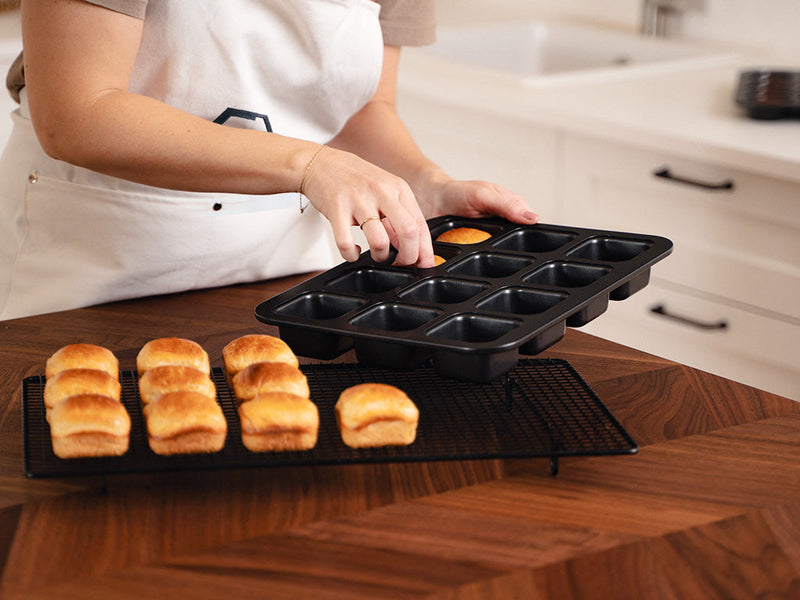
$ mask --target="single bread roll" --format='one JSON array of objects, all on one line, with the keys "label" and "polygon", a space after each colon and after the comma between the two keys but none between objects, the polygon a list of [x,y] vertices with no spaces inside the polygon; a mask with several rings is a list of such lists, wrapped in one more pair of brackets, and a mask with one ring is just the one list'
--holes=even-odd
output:
[{"label": "single bread roll", "polygon": [[291,348],[281,339],[273,336],[261,334],[251,334],[237,338],[226,345],[222,350],[223,359],[228,379],[231,385],[236,374],[251,364],[262,362],[282,362],[297,367],[300,363]]},{"label": "single bread roll", "polygon": [[444,263],[445,259],[439,255],[434,255],[434,266],[438,266]]},{"label": "single bread roll", "polygon": [[119,371],[118,360],[111,351],[103,347],[91,344],[78,343],[65,346],[56,351],[46,362],[45,376],[48,380],[59,372],[64,370],[78,368],[95,369],[107,372],[115,378],[119,378]]},{"label": "single bread roll", "polygon": [[436,237],[436,241],[458,244],[474,244],[490,238],[491,234],[485,231],[479,229],[467,227],[449,229]]},{"label": "single bread roll", "polygon": [[209,375],[196,368],[182,365],[163,365],[148,369],[140,378],[138,383],[141,401],[146,405],[156,400],[165,393],[177,391],[192,391],[208,396],[212,399],[216,399],[216,388]]},{"label": "single bread roll", "polygon": [[261,394],[255,398],[239,405],[239,413],[243,444],[252,452],[303,450],[311,449],[316,445],[319,426],[319,416],[317,406],[308,399],[285,392],[270,392]]},{"label": "single bread roll", "polygon": [[307,378],[300,368],[284,363],[261,362],[250,365],[236,374],[233,379],[233,389],[238,402],[249,401],[264,392],[286,392],[309,399],[310,393]]},{"label": "single bread roll", "polygon": [[391,385],[376,383],[365,383],[348,388],[342,392],[335,406],[337,421],[343,441],[347,446],[355,448],[394,445],[409,445],[415,441],[419,412],[416,406],[403,391]]},{"label": "single bread roll", "polygon": [[164,394],[157,400],[146,405],[143,410],[147,425],[150,447],[156,454],[164,455],[217,452],[223,448],[227,433],[227,422],[220,406],[215,399],[201,393],[190,391],[175,391]]},{"label": "single bread roll", "polygon": [[46,408],[51,409],[58,403],[68,397],[80,394],[92,394],[108,396],[119,402],[121,398],[121,386],[118,378],[111,375],[104,370],[77,368],[60,371],[46,381],[43,395]]},{"label": "single bread roll", "polygon": [[128,449],[131,424],[130,418],[123,404],[107,396],[94,394],[78,394],[64,399],[52,408],[49,419],[53,451],[59,458],[93,457],[100,456],[116,456],[124,454]]},{"label": "single bread roll", "polygon": [[137,356],[137,370],[140,377],[148,370],[154,367],[168,365],[189,366],[197,369],[208,375],[210,371],[210,364],[208,355],[198,343],[188,339],[171,337],[173,338],[160,338],[149,341],[141,349]]}]

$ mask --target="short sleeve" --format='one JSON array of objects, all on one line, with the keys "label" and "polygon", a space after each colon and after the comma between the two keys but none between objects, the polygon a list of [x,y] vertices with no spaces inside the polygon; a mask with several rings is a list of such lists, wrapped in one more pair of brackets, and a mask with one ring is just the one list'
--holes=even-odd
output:
[{"label": "short sleeve", "polygon": [[381,6],[380,15],[380,22],[385,44],[400,46],[420,46],[435,42],[435,13],[434,0],[377,0]]},{"label": "short sleeve", "polygon": [[117,12],[122,13],[135,18],[144,19],[146,9],[148,0],[87,0],[89,3],[104,7]]},{"label": "short sleeve", "polygon": [[[87,0],[89,3],[122,13],[135,18],[144,19],[146,9],[148,0]],[[20,99],[20,91],[25,86],[23,56],[21,52],[12,63],[7,74],[6,83],[7,89],[12,99],[19,103]]]}]

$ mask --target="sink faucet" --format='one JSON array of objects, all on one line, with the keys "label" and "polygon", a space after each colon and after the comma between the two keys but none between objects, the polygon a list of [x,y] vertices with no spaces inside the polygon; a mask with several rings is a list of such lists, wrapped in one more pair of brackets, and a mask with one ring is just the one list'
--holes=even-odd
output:
[{"label": "sink faucet", "polygon": [[681,0],[643,0],[641,27],[641,33],[651,36],[658,37],[667,37],[675,34],[679,31],[680,18],[685,8]]}]

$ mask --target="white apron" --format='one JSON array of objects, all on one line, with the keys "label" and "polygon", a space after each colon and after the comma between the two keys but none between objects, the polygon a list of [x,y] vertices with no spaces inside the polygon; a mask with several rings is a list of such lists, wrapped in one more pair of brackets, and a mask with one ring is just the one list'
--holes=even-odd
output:
[{"label": "white apron", "polygon": [[[20,109],[12,113],[14,127],[0,166],[0,320],[124,299],[263,279],[328,268],[339,261],[328,223],[313,207],[300,214],[297,193],[264,196],[205,194],[165,190],[109,177],[46,157],[34,136],[24,92]],[[323,143],[329,141],[373,94],[379,80],[382,58],[382,38],[378,21],[379,4],[365,0],[150,0],[130,89],[209,120]]]}]

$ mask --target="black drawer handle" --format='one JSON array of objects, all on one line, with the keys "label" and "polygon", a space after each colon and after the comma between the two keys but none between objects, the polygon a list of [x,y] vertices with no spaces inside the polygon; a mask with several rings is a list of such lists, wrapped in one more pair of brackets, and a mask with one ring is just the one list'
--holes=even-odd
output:
[{"label": "black drawer handle", "polygon": [[715,322],[706,322],[668,312],[666,308],[662,303],[651,308],[650,311],[655,314],[660,315],[668,319],[701,329],[706,330],[713,330],[726,329],[728,325],[727,321],[723,319]]},{"label": "black drawer handle", "polygon": [[730,190],[734,190],[734,183],[732,179],[726,179],[717,183],[711,183],[689,178],[674,175],[668,167],[664,167],[653,172],[653,175],[657,177],[707,190],[719,191]]}]

